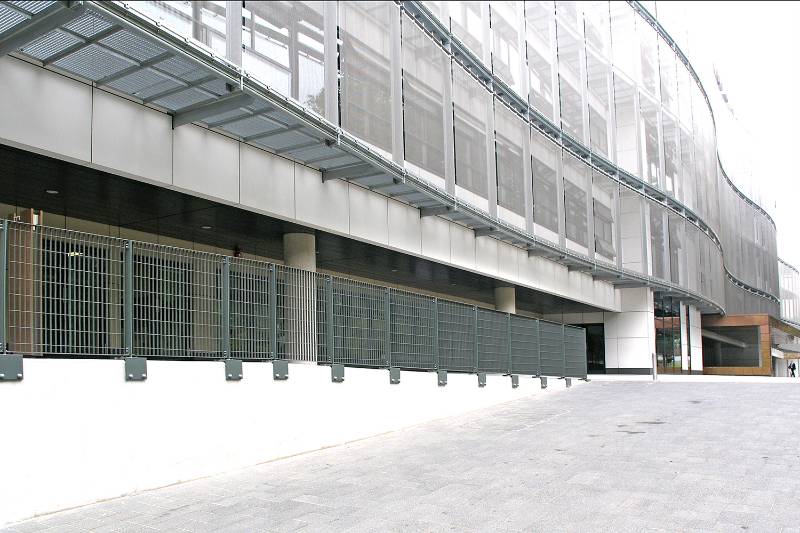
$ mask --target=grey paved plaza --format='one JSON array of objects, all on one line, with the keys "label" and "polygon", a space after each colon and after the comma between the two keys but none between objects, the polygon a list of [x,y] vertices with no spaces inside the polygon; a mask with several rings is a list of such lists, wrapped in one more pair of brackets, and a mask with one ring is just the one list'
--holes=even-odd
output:
[{"label": "grey paved plaza", "polygon": [[12,526],[7,531],[388,531],[638,531],[645,530],[800,531],[800,384],[594,382],[557,393],[522,400],[338,447],[56,514]]}]

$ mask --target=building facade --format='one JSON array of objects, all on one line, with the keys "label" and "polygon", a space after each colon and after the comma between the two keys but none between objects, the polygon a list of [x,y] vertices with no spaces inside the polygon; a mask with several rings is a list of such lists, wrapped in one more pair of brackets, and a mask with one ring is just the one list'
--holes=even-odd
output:
[{"label": "building facade", "polygon": [[[162,2],[118,3],[1,2],[0,7],[0,102],[4,217],[13,214],[25,222],[272,261],[294,267],[346,275],[520,315],[586,326],[589,371],[620,373],[703,372],[707,366],[732,366],[704,355],[704,350],[748,342],[704,328],[704,317],[752,315],[780,318],[779,269],[773,220],[748,191],[739,161],[728,167],[717,142],[723,138],[714,100],[720,91],[705,87],[683,50],[680,3],[656,2]],[[771,375],[771,360],[733,359]]]}]

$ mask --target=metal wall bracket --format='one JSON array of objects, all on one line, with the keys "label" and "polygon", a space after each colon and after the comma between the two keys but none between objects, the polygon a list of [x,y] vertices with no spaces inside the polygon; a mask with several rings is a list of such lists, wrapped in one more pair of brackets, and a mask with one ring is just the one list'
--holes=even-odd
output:
[{"label": "metal wall bracket", "polygon": [[227,381],[240,381],[243,377],[242,361],[237,359],[227,359],[224,361],[225,367],[225,375]]},{"label": "metal wall bracket", "polygon": [[23,359],[22,355],[12,354],[0,354],[0,381],[21,381],[23,378]]},{"label": "metal wall bracket", "polygon": [[283,381],[288,379],[289,368],[288,367],[288,360],[277,359],[273,361],[273,376],[274,380]]},{"label": "metal wall bracket", "polygon": [[343,364],[331,364],[331,381],[335,383],[340,383],[344,382],[344,378],[345,368]]},{"label": "metal wall bracket", "polygon": [[147,360],[142,357],[124,357],[125,367],[125,381],[145,381],[147,377]]},{"label": "metal wall bracket", "polygon": [[447,371],[445,370],[438,370],[437,373],[437,380],[438,386],[442,387],[447,385]]},{"label": "metal wall bracket", "polygon": [[390,384],[399,384],[400,382],[401,372],[399,368],[395,367],[391,367],[389,370],[390,376]]},{"label": "metal wall bracket", "polygon": [[567,377],[563,379],[565,379],[566,388],[570,388],[572,384],[572,378],[568,377]]},{"label": "metal wall bracket", "polygon": [[547,387],[547,377],[542,376],[540,377],[541,383],[541,389],[546,389]]},{"label": "metal wall bracket", "polygon": [[512,374],[511,376],[510,374],[512,388],[516,389],[517,388],[519,387],[519,375],[516,375]]},{"label": "metal wall bracket", "polygon": [[479,373],[477,374],[478,380],[478,386],[482,388],[486,386],[486,373]]}]

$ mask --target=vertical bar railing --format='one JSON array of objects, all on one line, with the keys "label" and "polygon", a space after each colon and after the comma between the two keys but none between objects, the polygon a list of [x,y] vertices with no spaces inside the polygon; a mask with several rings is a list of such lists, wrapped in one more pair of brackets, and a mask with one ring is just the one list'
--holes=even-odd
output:
[{"label": "vertical bar railing", "polygon": [[8,220],[3,219],[0,229],[3,232],[0,235],[0,353],[5,353],[7,350],[7,287],[8,265]]},{"label": "vertical bar railing", "polygon": [[475,306],[473,306],[473,350],[474,372],[478,372],[479,363],[478,334],[479,329],[478,314],[478,308]]},{"label": "vertical bar railing", "polygon": [[268,309],[269,331],[269,350],[271,359],[277,359],[277,344],[278,340],[277,327],[277,277],[276,266],[273,264],[269,264],[268,269]]},{"label": "vertical bar railing", "polygon": [[392,368],[392,357],[391,334],[391,291],[388,287],[384,289],[384,330],[385,355],[384,357],[388,368]]},{"label": "vertical bar railing", "polygon": [[440,369],[439,358],[439,313],[438,298],[432,298],[433,314],[433,318],[434,322],[433,327],[433,345],[434,367],[435,371]]},{"label": "vertical bar railing", "polygon": [[325,325],[326,329],[325,334],[326,344],[326,348],[328,359],[331,365],[335,362],[334,321],[334,308],[333,285],[333,281],[332,276],[325,276]]},{"label": "vertical bar railing", "polygon": [[511,346],[512,342],[511,327],[511,313],[506,313],[506,337],[507,341],[506,345],[507,351],[508,373],[512,375],[512,350]]},{"label": "vertical bar railing", "polygon": [[134,274],[134,246],[133,241],[125,241],[123,272],[123,303],[124,301],[123,315],[124,347],[125,355],[129,357],[134,355],[134,286],[133,282]]},{"label": "vertical bar railing", "polygon": [[222,264],[222,282],[221,286],[222,294],[221,293],[222,301],[221,309],[222,349],[223,357],[228,359],[231,355],[230,318],[230,257],[224,256]]}]

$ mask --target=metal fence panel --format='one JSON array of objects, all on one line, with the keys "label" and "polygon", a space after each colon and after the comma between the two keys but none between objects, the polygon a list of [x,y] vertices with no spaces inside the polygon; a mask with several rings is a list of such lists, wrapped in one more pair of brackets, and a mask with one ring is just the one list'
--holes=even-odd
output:
[{"label": "metal fence panel", "polygon": [[222,358],[222,256],[147,243],[136,242],[133,246],[133,322],[134,326],[133,343],[133,354],[146,357],[195,358]]},{"label": "metal fence panel", "polygon": [[564,376],[568,377],[585,378],[587,375],[587,365],[586,348],[585,329],[583,328],[568,326],[564,326],[564,335],[565,367]]},{"label": "metal fence panel", "polygon": [[272,357],[270,345],[271,323],[269,300],[270,293],[268,264],[253,260],[236,258],[231,261],[230,270],[230,341],[232,358],[251,360],[266,360]]},{"label": "metal fence panel", "polygon": [[324,278],[317,273],[284,266],[276,266],[277,310],[277,358],[295,361],[317,362],[318,344],[318,315],[320,308],[324,310],[324,302],[319,302],[320,294],[319,287],[324,285]]},{"label": "metal fence panel", "polygon": [[333,340],[334,350],[332,362],[351,366],[374,367],[388,367],[387,355],[389,347],[386,345],[388,321],[385,310],[386,293],[383,287],[347,279],[334,277],[332,282],[334,339]]},{"label": "metal fence panel", "polygon": [[561,377],[564,375],[564,356],[563,325],[540,320],[539,323],[540,330],[539,334],[540,346],[540,361],[541,367],[540,371],[541,375]]},{"label": "metal fence panel", "polygon": [[539,344],[539,321],[535,319],[518,316],[511,316],[511,343],[510,347],[511,355],[511,373],[515,374],[536,375],[540,375]]},{"label": "metal fence panel", "polygon": [[477,336],[478,354],[477,363],[478,371],[489,373],[508,373],[510,365],[509,355],[509,314],[478,308],[477,313]]},{"label": "metal fence panel", "polygon": [[392,289],[390,294],[391,313],[390,317],[391,335],[391,366],[407,369],[434,370],[436,366],[435,357],[435,308],[433,304],[434,299],[427,296],[399,290]]},{"label": "metal fence panel", "polygon": [[438,324],[439,354],[438,369],[463,372],[472,372],[476,371],[475,348],[475,308],[465,304],[443,300],[438,300]]},{"label": "metal fence panel", "polygon": [[9,222],[7,240],[7,327],[8,347],[11,352],[50,355],[115,356],[124,355],[122,323],[122,269],[124,248],[123,241],[109,237],[13,222]]}]

